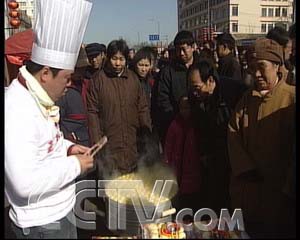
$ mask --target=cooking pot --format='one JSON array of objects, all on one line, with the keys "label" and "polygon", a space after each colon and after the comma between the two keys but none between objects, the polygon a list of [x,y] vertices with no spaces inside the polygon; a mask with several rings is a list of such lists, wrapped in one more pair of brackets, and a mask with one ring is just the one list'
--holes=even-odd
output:
[{"label": "cooking pot", "polygon": [[[140,224],[167,222],[172,220],[171,215],[175,213],[176,209],[172,208],[171,200],[176,194],[178,190],[178,186],[174,175],[169,168],[162,165],[157,165],[150,168],[146,168],[137,172],[113,177],[111,181],[107,183],[105,187],[106,199],[106,213],[107,227],[112,231],[119,235],[140,235]],[[143,186],[134,181],[126,181],[128,180],[142,180]],[[132,190],[127,193],[126,188]],[[157,183],[156,180],[162,180]],[[159,191],[154,191],[154,188]]]}]

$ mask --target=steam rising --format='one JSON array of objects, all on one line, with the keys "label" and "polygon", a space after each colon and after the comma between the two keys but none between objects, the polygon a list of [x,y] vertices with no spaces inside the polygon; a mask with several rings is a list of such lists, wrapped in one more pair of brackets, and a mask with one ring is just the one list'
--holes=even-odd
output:
[{"label": "steam rising", "polygon": [[[154,134],[150,133],[148,129],[141,129],[137,135],[137,143],[138,155],[137,168],[134,172],[134,178],[137,180],[142,180],[145,186],[152,188],[157,180],[170,180],[174,182],[172,189],[173,195],[177,192],[178,188],[177,184],[177,180],[173,170],[165,163],[164,163],[162,155],[159,150],[158,138]],[[110,180],[115,179],[124,174],[118,171],[114,165],[113,161],[109,161],[110,157],[110,153],[107,149],[104,151],[102,151],[101,158],[106,159],[105,165],[103,161],[98,161],[98,167],[102,174],[103,179]],[[110,171],[111,168],[114,171]]]}]

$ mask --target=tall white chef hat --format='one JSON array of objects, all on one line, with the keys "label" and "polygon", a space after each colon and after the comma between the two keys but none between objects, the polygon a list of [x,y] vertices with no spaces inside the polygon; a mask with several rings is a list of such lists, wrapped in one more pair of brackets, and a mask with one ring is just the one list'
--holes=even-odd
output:
[{"label": "tall white chef hat", "polygon": [[33,29],[35,33],[35,40],[33,44],[31,61],[42,65],[60,69],[73,70],[76,64],[80,48],[88,21],[92,6],[92,2],[88,0],[36,0],[36,21]]}]

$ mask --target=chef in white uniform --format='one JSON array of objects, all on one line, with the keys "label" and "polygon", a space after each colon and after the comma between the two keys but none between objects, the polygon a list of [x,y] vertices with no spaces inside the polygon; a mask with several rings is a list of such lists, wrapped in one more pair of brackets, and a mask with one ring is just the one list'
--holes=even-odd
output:
[{"label": "chef in white uniform", "polygon": [[21,68],[18,76],[5,91],[5,193],[11,207],[9,213],[11,227],[17,238],[59,238],[63,239],[72,238],[77,238],[73,209],[75,202],[75,185],[74,180],[80,175],[93,167],[94,161],[90,154],[89,148],[74,144],[64,138],[59,128],[59,108],[54,104],[64,93],[70,82],[89,17],[92,6],[91,2],[87,0],[36,0],[37,13],[34,31],[36,36],[32,49],[32,59]]}]

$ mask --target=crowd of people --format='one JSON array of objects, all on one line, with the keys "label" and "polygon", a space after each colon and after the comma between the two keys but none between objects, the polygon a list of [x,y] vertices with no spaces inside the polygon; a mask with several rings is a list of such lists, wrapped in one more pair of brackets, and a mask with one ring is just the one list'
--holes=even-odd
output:
[{"label": "crowd of people", "polygon": [[[15,178],[23,179],[22,173],[24,169],[36,173],[36,169],[24,162],[23,169],[15,169],[12,164],[21,156],[10,147],[22,125],[9,125],[20,115],[26,115],[25,111],[31,111],[34,116],[39,115],[39,108],[46,117],[53,120],[55,124],[37,122],[35,118],[24,118],[25,132],[30,138],[26,145],[20,142],[23,153],[32,152],[24,158],[30,162],[37,157],[31,154],[48,154],[53,152],[52,161],[60,161],[64,154],[69,156],[68,163],[57,169],[57,179],[63,178],[63,184],[48,180],[36,189],[37,193],[52,185],[60,188],[71,179],[105,179],[116,173],[123,174],[137,171],[142,160],[144,167],[159,162],[173,168],[180,190],[172,201],[178,212],[181,208],[192,208],[194,212],[202,208],[210,208],[219,214],[222,208],[233,210],[242,208],[246,229],[251,237],[281,237],[295,236],[295,186],[296,182],[295,127],[295,25],[291,25],[289,32],[279,27],[270,30],[266,37],[258,39],[248,48],[237,54],[236,41],[230,33],[223,33],[212,42],[198,46],[192,33],[184,30],[177,33],[172,45],[160,53],[150,46],[130,50],[125,40],[113,40],[107,46],[99,43],[77,44],[80,48],[78,58],[72,60],[74,66],[70,66],[63,60],[41,59],[39,49],[34,52],[31,60],[22,67],[18,77],[7,90],[6,105],[16,110],[6,114],[6,130],[13,134],[6,135],[6,180],[8,197],[15,210],[11,213],[14,231],[20,238],[25,235],[26,221],[32,221],[24,215],[18,194],[26,198],[29,181],[23,181],[16,191],[13,182]],[[108,142],[96,157],[96,167],[92,164],[93,158],[86,152],[104,136],[108,136]],[[28,97],[28,90],[38,103],[38,108],[15,109],[14,97],[21,98],[29,106],[33,106],[33,100]],[[39,182],[50,168],[55,166],[51,162],[33,178]],[[63,190],[65,201],[75,201],[70,192],[74,190],[71,186]],[[65,206],[63,213],[56,216],[65,217],[71,208]],[[58,78],[65,81],[60,85],[49,82]],[[41,214],[36,225],[47,223]],[[46,143],[54,135],[57,142],[50,141],[50,147]],[[72,160],[74,154],[79,160],[80,166]],[[44,145],[37,147],[32,143],[38,143],[39,138]],[[67,167],[69,175],[64,172]]]},{"label": "crowd of people", "polygon": [[[246,222],[250,232],[270,234],[278,234],[274,225],[284,225],[283,216],[286,221],[286,228],[290,230],[288,219],[292,219],[290,213],[294,203],[294,178],[295,173],[293,148],[295,143],[294,130],[295,91],[294,66],[295,55],[293,42],[295,37],[295,30],[293,25],[289,33],[280,27],[272,28],[265,38],[259,39],[237,56],[235,39],[228,33],[220,34],[214,43],[204,44],[202,48],[198,48],[191,31],[179,31],[175,37],[173,49],[165,49],[160,55],[151,47],[143,47],[137,51],[129,48],[124,40],[113,40],[105,50],[102,44],[92,43],[82,47],[88,55],[92,45],[99,56],[103,56],[102,64],[94,65],[94,70],[88,71],[91,66],[86,64],[87,72],[82,71],[81,94],[77,94],[80,104],[75,100],[69,101],[78,108],[72,115],[80,121],[81,126],[72,127],[73,122],[69,123],[70,127],[64,136],[76,136],[73,140],[84,141],[89,135],[89,146],[95,143],[105,134],[110,141],[97,159],[98,178],[117,170],[122,174],[131,172],[137,169],[140,159],[151,150],[148,162],[162,161],[174,169],[179,187],[179,192],[173,202],[177,209],[192,208],[195,212],[202,207],[208,207],[218,212],[223,208],[242,208]],[[72,96],[71,86],[62,101]],[[59,104],[61,111],[74,108]],[[84,87],[86,79],[94,72],[88,83],[89,87]],[[61,125],[65,125],[67,118],[61,117]],[[80,54],[77,65],[82,61]],[[73,77],[74,85],[77,79]],[[85,134],[80,133],[84,128]]]}]

